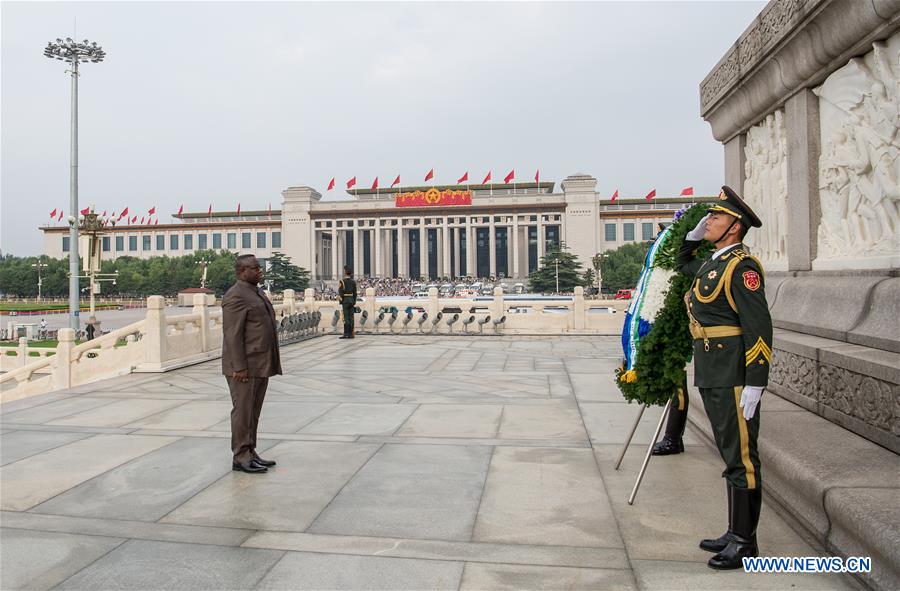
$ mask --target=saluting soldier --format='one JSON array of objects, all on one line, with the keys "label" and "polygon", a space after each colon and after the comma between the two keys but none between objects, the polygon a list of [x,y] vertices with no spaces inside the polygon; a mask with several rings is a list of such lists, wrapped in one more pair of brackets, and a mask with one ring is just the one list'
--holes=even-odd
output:
[{"label": "saluting soldier", "polygon": [[[709,208],[705,217],[688,235],[678,254],[679,271],[695,277],[692,287],[685,296],[694,344],[695,384],[699,390],[712,427],[718,449],[726,465],[725,473],[729,506],[728,529],[720,538],[701,540],[700,547],[715,554],[707,564],[713,569],[736,569],[742,567],[742,558],[758,555],[756,532],[761,508],[761,474],[757,442],[760,422],[758,405],[768,380],[773,330],[764,290],[764,273],[761,263],[749,254],[740,242],[751,228],[761,227],[762,223],[748,205],[730,188],[725,186],[719,196],[719,201]],[[697,260],[696,251],[703,238],[713,243],[716,250],[708,260]]]},{"label": "saluting soldier", "polygon": [[339,285],[338,295],[342,309],[343,319],[343,335],[338,338],[345,339],[350,339],[355,338],[354,331],[354,315],[357,298],[357,287],[352,275],[352,269],[345,265],[343,269],[344,271],[344,276]]}]

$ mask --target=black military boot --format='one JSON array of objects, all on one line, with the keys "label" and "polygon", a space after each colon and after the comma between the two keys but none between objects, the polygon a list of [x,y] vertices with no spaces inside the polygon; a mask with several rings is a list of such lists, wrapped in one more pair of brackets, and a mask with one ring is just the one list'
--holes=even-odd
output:
[{"label": "black military boot", "polygon": [[723,551],[732,539],[732,487],[726,480],[726,493],[728,508],[728,528],[724,534],[718,538],[714,539],[702,539],[698,547],[706,551],[716,553]]},{"label": "black military boot", "polygon": [[679,454],[684,452],[684,448],[682,439],[673,437],[667,434],[664,438],[655,445],[652,450],[651,455],[655,455],[659,456]]},{"label": "black military boot", "polygon": [[761,489],[748,489],[732,488],[732,540],[727,544],[726,548],[711,558],[707,563],[710,568],[722,570],[739,569],[743,567],[743,558],[758,556],[756,533],[761,507]]}]

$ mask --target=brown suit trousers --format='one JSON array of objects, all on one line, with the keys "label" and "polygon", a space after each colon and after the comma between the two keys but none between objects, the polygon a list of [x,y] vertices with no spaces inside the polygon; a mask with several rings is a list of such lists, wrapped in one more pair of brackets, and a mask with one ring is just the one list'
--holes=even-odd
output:
[{"label": "brown suit trousers", "polygon": [[[270,376],[281,374],[281,367],[274,310],[268,300],[257,287],[240,280],[223,297],[223,343],[222,366],[229,388],[233,405],[231,417],[233,462],[242,463],[257,457],[256,450],[257,427]],[[247,371],[249,381],[243,382],[232,377],[233,373]]]}]

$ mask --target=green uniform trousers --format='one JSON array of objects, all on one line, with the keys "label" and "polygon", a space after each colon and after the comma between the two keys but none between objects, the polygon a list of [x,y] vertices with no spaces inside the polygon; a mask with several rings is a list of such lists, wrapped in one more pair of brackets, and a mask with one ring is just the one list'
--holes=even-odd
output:
[{"label": "green uniform trousers", "polygon": [[759,430],[761,408],[758,404],[754,417],[748,421],[744,419],[743,410],[740,406],[742,386],[713,388],[699,388],[702,399],[711,424],[717,446],[721,456],[726,465],[723,475],[731,486],[743,489],[756,489],[761,487],[760,463],[757,443]]}]

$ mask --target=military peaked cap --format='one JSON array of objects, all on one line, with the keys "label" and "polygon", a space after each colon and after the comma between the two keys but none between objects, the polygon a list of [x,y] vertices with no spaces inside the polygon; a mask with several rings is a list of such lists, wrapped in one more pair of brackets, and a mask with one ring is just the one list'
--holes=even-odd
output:
[{"label": "military peaked cap", "polygon": [[748,227],[758,228],[762,226],[762,222],[752,210],[737,194],[734,190],[727,186],[723,186],[721,191],[718,197],[719,201],[711,206],[707,209],[707,213],[725,213],[734,217]]}]

